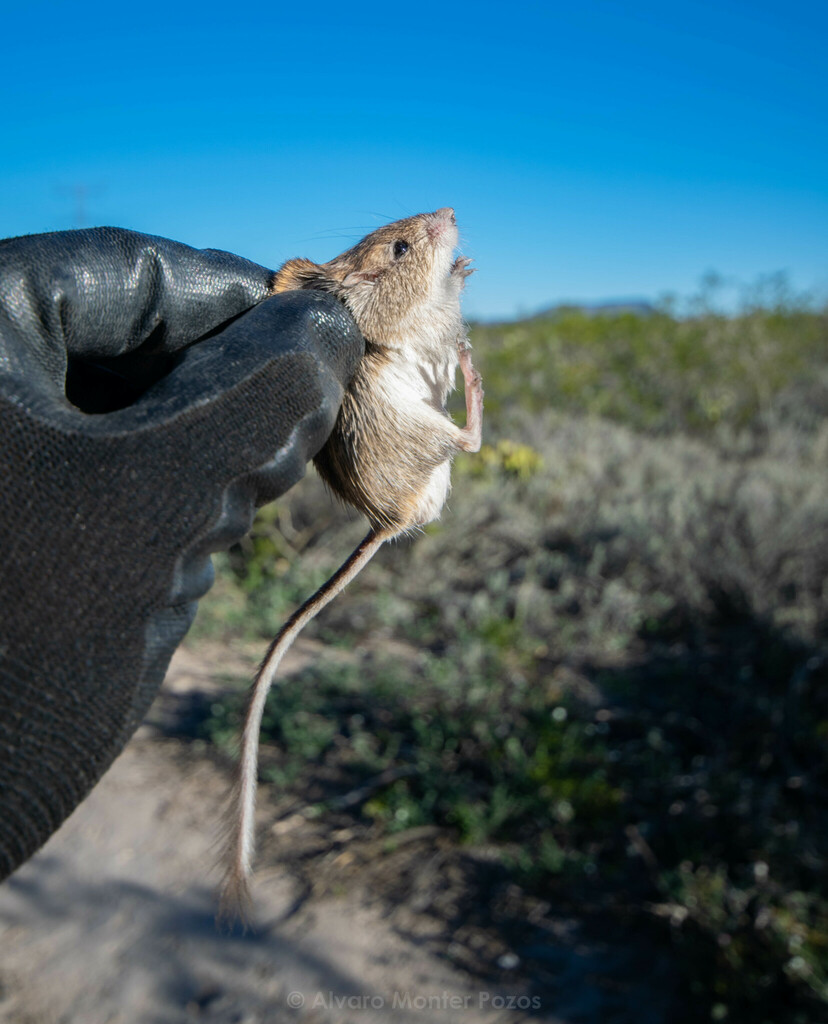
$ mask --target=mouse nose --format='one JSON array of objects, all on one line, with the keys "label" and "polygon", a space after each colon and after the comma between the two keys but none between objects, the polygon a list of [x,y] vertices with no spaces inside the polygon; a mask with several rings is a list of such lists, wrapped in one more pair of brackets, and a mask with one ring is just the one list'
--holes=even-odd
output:
[{"label": "mouse nose", "polygon": [[[442,238],[449,240],[456,237],[456,220],[453,208],[449,207],[444,207],[427,216],[427,232],[429,237],[435,241]],[[450,231],[453,227],[455,232]]]}]

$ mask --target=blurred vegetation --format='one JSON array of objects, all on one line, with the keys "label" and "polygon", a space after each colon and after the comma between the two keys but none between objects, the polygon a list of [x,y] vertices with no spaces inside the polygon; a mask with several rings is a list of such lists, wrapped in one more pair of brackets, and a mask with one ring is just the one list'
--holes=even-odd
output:
[{"label": "blurred vegetation", "polygon": [[[690,316],[588,316],[571,309],[511,324],[476,326],[471,334],[486,386],[487,444],[479,456],[457,458],[454,491],[442,521],[415,538],[390,547],[308,630],[327,645],[321,663],[285,679],[269,696],[262,777],[295,788],[311,774],[335,780],[334,793],[380,779],[353,813],[367,828],[390,834],[432,822],[464,844],[490,844],[513,883],[553,905],[599,904],[621,922],[642,918],[673,941],[681,980],[670,1019],[805,1024],[828,1016],[828,317],[791,297],[778,280],[737,315],[723,316],[698,301]],[[314,476],[261,514],[249,539],[218,561],[218,583],[195,628],[210,635],[272,637],[290,609],[331,572],[362,534],[364,526],[337,509]],[[239,725],[240,698],[215,703],[204,733],[227,750]]]},{"label": "blurred vegetation", "polygon": [[612,316],[591,315],[567,307],[518,323],[475,326],[473,341],[485,355],[488,418],[493,418],[517,408],[535,413],[551,408],[576,415],[591,414],[616,420],[638,430],[706,434],[720,425],[736,431],[753,424],[785,388],[813,368],[825,366],[825,320],[786,286],[784,277],[772,275],[744,297],[742,314],[728,317],[712,308],[718,281],[711,274],[702,293],[687,304],[696,314],[679,318],[672,311],[673,303],[667,303],[648,317],[629,313]]}]

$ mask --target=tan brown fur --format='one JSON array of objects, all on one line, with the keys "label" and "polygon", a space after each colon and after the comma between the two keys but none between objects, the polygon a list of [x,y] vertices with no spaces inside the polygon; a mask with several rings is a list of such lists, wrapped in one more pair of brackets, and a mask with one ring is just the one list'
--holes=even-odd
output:
[{"label": "tan brown fur", "polygon": [[[304,258],[292,259],[282,266],[275,276],[272,288],[274,293],[301,288],[314,288],[333,292],[346,301],[366,339],[389,346],[393,345],[399,326],[412,306],[421,300],[423,293],[428,287],[432,268],[430,254],[425,246],[428,229],[422,214],[377,229],[348,250],[325,264],[315,264]],[[364,275],[373,284],[366,302],[359,305],[347,300],[343,283],[350,275]],[[399,238],[409,243],[411,256],[404,261],[389,261],[388,250]]]},{"label": "tan brown fur", "polygon": [[[364,513],[374,527],[390,526],[402,531],[419,524],[417,517],[417,502],[434,469],[453,455],[456,449],[447,437],[438,435],[419,419],[387,403],[369,403],[376,364],[387,358],[383,351],[368,343],[363,361],[343,400],[336,426],[326,444],[313,460],[322,479],[344,500]],[[416,460],[406,459],[405,454],[412,449],[416,452]]]},{"label": "tan brown fur", "polygon": [[[328,263],[317,265],[302,257],[285,262],[273,279],[272,293],[296,289],[313,289],[331,292],[343,301],[352,312],[367,342],[366,353],[345,395],[334,431],[313,462],[322,477],[337,495],[361,511],[374,526],[404,530],[417,525],[416,503],[434,468],[452,456],[458,447],[455,437],[435,431],[434,424],[391,403],[379,401],[374,384],[391,351],[400,347],[400,326],[431,285],[433,263],[427,215],[419,215],[380,228]],[[395,242],[402,239],[411,247],[402,260],[388,259]],[[363,301],[354,298],[360,287],[349,281],[364,274],[368,286]],[[433,407],[444,415],[444,394],[435,396]],[[467,276],[466,261],[461,261],[460,275]],[[445,390],[453,383],[447,380]]]},{"label": "tan brown fur", "polygon": [[[385,541],[439,517],[449,486],[450,459],[457,450],[480,450],[483,393],[479,374],[474,370],[460,315],[459,299],[470,261],[452,258],[457,235],[453,210],[446,208],[379,228],[341,256],[319,266],[304,258],[289,261],[273,276],[272,294],[298,289],[317,289],[335,294],[352,313],[366,341],[366,352],[345,394],[333,432],[314,460],[320,474],[338,496],[365,514],[372,526],[368,535],[336,573],[290,618],[270,647],[255,680],[245,721],[239,770],[231,812],[222,905],[228,916],[238,912],[246,897],[253,847],[258,738],[266,695],[283,656],[300,630],[354,578]],[[465,380],[467,419],[465,428],[456,427],[444,409],[458,364]]]}]

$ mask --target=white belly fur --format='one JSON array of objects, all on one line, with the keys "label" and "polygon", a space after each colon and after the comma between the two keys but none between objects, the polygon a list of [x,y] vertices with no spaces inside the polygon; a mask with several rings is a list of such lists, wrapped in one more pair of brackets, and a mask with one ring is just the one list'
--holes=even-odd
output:
[{"label": "white belly fur", "polygon": [[417,525],[422,526],[439,518],[450,491],[451,483],[451,459],[449,458],[433,470],[427,486],[423,492],[418,508]]},{"label": "white belly fur", "polygon": [[[457,363],[456,357],[453,350],[440,367],[426,365],[425,373],[419,371],[425,366],[422,362],[414,364],[399,358],[384,366],[377,382],[379,391],[390,408],[427,424],[427,428],[441,434],[446,430],[448,414],[435,407],[435,384],[438,392],[441,406],[452,385]],[[434,468],[418,502],[415,525],[424,525],[438,518],[447,499],[451,485],[451,456]]]}]

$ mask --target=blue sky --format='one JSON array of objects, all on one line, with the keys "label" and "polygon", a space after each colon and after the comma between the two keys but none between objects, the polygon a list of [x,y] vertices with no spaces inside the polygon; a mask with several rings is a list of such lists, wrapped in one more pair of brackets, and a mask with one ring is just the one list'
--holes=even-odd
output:
[{"label": "blue sky", "polygon": [[475,257],[480,272],[470,279],[465,309],[471,317],[506,317],[563,300],[690,293],[707,270],[749,283],[761,274],[785,269],[796,287],[828,296],[828,75],[825,68],[828,4],[787,2],[615,2],[478,4],[306,3],[277,4],[149,3],[134,5],[1,0],[4,63],[0,93],[0,236],[77,227],[77,187],[84,187],[83,224],[114,224],[242,254],[272,267],[295,254],[326,260],[384,221],[450,204],[457,210],[466,254]]}]

